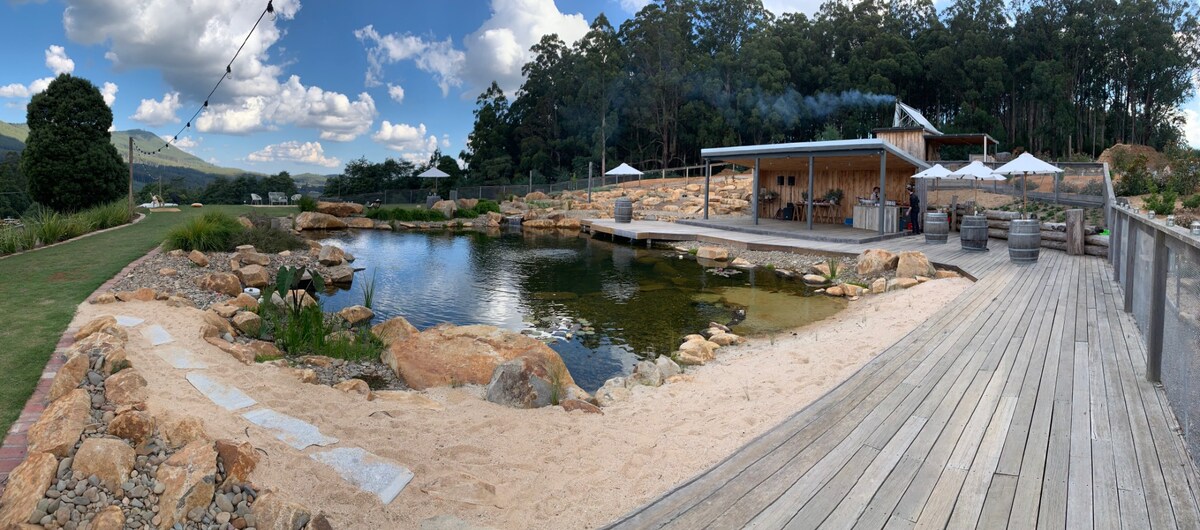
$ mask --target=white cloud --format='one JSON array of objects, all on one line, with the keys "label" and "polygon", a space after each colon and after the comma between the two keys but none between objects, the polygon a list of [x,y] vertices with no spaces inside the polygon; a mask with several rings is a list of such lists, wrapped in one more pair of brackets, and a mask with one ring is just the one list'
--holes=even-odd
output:
[{"label": "white cloud", "polygon": [[445,96],[450,88],[461,85],[460,72],[464,58],[463,52],[455,49],[451,40],[429,41],[409,33],[382,35],[371,25],[355,30],[354,34],[367,49],[368,69],[365,75],[365,84],[369,87],[382,85],[383,66],[411,59],[420,70],[431,73]]},{"label": "white cloud", "polygon": [[492,14],[479,29],[465,38],[465,51],[464,77],[476,88],[486,87],[494,80],[508,93],[514,93],[523,81],[521,68],[535,56],[528,50],[545,35],[555,34],[569,46],[585,35],[590,26],[581,14],[562,14],[553,0],[492,0],[491,8]]},{"label": "white cloud", "polygon": [[820,7],[824,0],[764,0],[763,4],[766,9],[777,16],[793,12],[801,12],[811,16],[819,11]]},{"label": "white cloud", "polygon": [[14,83],[8,85],[0,86],[0,97],[9,98],[26,98],[31,96],[29,88],[22,84],[18,83]]},{"label": "white cloud", "polygon": [[307,142],[289,141],[278,144],[270,145],[248,155],[248,159],[255,162],[292,162],[315,165],[328,168],[338,167],[342,163],[336,157],[330,158],[324,156],[323,148],[319,142]]},{"label": "white cloud", "polygon": [[373,140],[393,150],[400,152],[402,157],[411,161],[427,161],[432,154],[438,147],[439,143],[436,136],[428,133],[426,126],[422,123],[415,127],[410,125],[401,123],[393,124],[384,119],[376,133],[371,136]]},{"label": "white cloud", "polygon": [[160,126],[170,123],[177,123],[181,120],[177,117],[177,112],[182,106],[178,92],[170,92],[163,95],[162,101],[151,99],[142,99],[139,104],[135,113],[130,119],[152,126]]},{"label": "white cloud", "polygon": [[1194,148],[1200,148],[1200,112],[1192,109],[1183,109],[1184,119],[1184,138],[1187,143]]},{"label": "white cloud", "polygon": [[391,83],[388,83],[388,93],[392,100],[398,103],[402,103],[405,95],[404,89],[399,85],[395,85]]},{"label": "white cloud", "polygon": [[650,0],[620,0],[621,7],[626,11],[632,14],[637,12],[650,3]]},{"label": "white cloud", "polygon": [[117,84],[110,82],[105,82],[100,89],[101,94],[106,104],[111,107],[115,101],[117,92],[120,91]]},{"label": "white cloud", "polygon": [[[145,69],[158,70],[183,105],[202,103],[228,64],[233,50],[237,50],[262,9],[262,4],[237,0],[196,0],[181,3],[175,0],[144,0],[137,2],[68,0],[63,21],[68,37],[77,43],[107,45],[105,56],[118,70]],[[375,116],[374,101],[365,93],[353,100],[341,93],[301,85],[298,76],[285,77],[282,64],[272,63],[269,50],[284,35],[276,20],[291,20],[300,8],[300,0],[274,0],[275,15],[263,18],[232,66],[232,72],[213,95],[208,109],[193,123],[200,131],[240,134],[273,129],[286,125],[319,129],[322,140],[349,141],[369,130]]]},{"label": "white cloud", "polygon": [[186,136],[172,142],[172,137],[164,135],[159,137],[165,141],[170,142],[175,147],[190,153],[192,149],[198,147],[202,140],[187,136]]},{"label": "white cloud", "polygon": [[69,74],[73,72],[75,67],[74,61],[67,56],[64,47],[56,45],[51,45],[45,52],[45,66],[57,75],[65,73]]}]

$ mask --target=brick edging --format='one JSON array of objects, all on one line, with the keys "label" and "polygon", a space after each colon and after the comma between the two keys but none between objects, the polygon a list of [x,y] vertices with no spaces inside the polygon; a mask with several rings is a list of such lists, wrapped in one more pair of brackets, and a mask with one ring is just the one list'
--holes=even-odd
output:
[{"label": "brick edging", "polygon": [[[11,471],[24,460],[27,453],[27,431],[39,418],[49,403],[48,396],[53,379],[66,360],[65,351],[74,344],[74,334],[79,328],[68,326],[59,339],[42,372],[35,389],[24,406],[18,418],[9,428],[0,447],[0,494],[2,494]],[[93,299],[98,295],[111,289],[117,281],[147,260],[161,252],[161,247],[157,247],[148,253],[132,262],[86,297],[85,302]]]}]

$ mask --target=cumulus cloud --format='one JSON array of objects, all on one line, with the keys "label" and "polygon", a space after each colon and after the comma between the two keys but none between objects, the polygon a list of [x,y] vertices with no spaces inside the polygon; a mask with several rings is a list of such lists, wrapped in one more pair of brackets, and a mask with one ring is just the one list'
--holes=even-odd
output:
[{"label": "cumulus cloud", "polygon": [[373,140],[393,150],[400,152],[402,157],[411,161],[426,161],[438,147],[439,143],[436,136],[428,133],[426,126],[422,123],[415,127],[410,125],[401,123],[393,124],[384,119],[376,133],[371,136]]},{"label": "cumulus cloud", "polygon": [[[809,15],[816,13],[819,9],[824,0],[763,0],[763,6],[769,11],[776,15],[780,15],[793,12],[802,12]],[[622,9],[631,14],[635,14],[651,2],[648,0],[619,0]]]},{"label": "cumulus cloud", "polygon": [[314,165],[329,168],[338,167],[342,163],[335,157],[325,157],[322,145],[318,142],[307,142],[289,141],[278,144],[268,145],[262,149],[249,154],[248,159],[254,162],[291,162]]},{"label": "cumulus cloud", "polygon": [[117,84],[110,82],[105,82],[100,88],[101,94],[106,104],[111,107],[115,101],[117,92],[120,91]]},{"label": "cumulus cloud", "polygon": [[430,41],[410,33],[382,35],[371,25],[355,30],[354,34],[364,46],[367,52],[368,69],[365,75],[365,84],[369,87],[382,85],[384,66],[402,61],[412,60],[420,70],[431,73],[445,96],[450,88],[461,85],[460,72],[464,57],[462,52],[454,48],[452,41],[448,39],[441,41]]},{"label": "cumulus cloud", "polygon": [[620,0],[621,7],[626,11],[632,14],[637,12],[650,3],[650,0]]},{"label": "cumulus cloud", "polygon": [[69,74],[73,72],[75,67],[74,61],[67,56],[64,46],[52,45],[45,51],[45,66],[57,75],[65,73]]},{"label": "cumulus cloud", "polygon": [[405,91],[401,86],[388,83],[388,93],[392,100],[398,103],[402,103],[405,95]]},{"label": "cumulus cloud", "polygon": [[178,92],[169,92],[164,95],[161,101],[153,99],[142,99],[139,104],[135,113],[130,119],[152,126],[160,126],[170,123],[178,123],[180,120],[176,114],[181,107],[180,96]]},{"label": "cumulus cloud", "polygon": [[[174,0],[145,0],[138,2],[68,0],[63,20],[68,37],[77,43],[107,45],[105,56],[117,70],[146,69],[158,70],[182,104],[203,102],[229,62],[233,50],[237,50],[262,11],[262,4],[237,0],[197,0],[181,3]],[[285,33],[276,23],[294,18],[300,7],[299,0],[274,0],[275,15],[263,18],[232,66],[232,72],[212,97],[209,108],[193,123],[200,131],[242,134],[290,125],[318,129],[323,140],[348,141],[368,131],[375,118],[374,101],[365,93],[352,100],[344,94],[301,85],[298,76],[285,77],[283,66],[273,61],[268,51]]]},{"label": "cumulus cloud", "polygon": [[164,135],[159,137],[166,141],[171,142],[174,147],[189,152],[200,145],[201,140],[191,137],[186,136],[172,142],[172,138],[173,137]]}]

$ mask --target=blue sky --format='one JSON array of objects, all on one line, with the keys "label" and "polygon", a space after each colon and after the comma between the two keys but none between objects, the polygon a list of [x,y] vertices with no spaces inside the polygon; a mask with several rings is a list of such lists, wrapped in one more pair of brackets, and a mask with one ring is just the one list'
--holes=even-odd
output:
[{"label": "blue sky", "polygon": [[[233,76],[214,94],[210,107],[182,137],[178,146],[212,163],[262,172],[276,171],[338,173],[346,161],[362,156],[375,160],[391,157],[425,160],[435,148],[454,157],[462,150],[471,127],[475,97],[495,78],[509,94],[521,83],[520,67],[528,58],[528,48],[546,33],[557,33],[570,42],[582,35],[596,15],[603,11],[616,27],[646,0],[451,0],[415,2],[275,0],[276,15],[265,18],[233,66]],[[116,129],[143,128],[165,136],[175,135],[200,104],[266,4],[265,0],[138,0],[8,0],[0,5],[0,31],[5,41],[0,54],[0,120],[23,123],[27,99],[60,71],[91,79],[111,102]],[[766,0],[765,5],[774,12],[814,10],[819,0]],[[1200,102],[1193,100],[1183,110],[1189,118],[1189,142],[1200,147]]]}]

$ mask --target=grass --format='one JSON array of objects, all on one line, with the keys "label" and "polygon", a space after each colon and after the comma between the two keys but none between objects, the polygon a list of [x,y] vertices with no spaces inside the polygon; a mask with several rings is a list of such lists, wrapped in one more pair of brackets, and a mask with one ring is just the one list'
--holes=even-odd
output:
[{"label": "grass", "polygon": [[166,236],[164,246],[168,249],[179,249],[187,251],[198,250],[203,252],[218,251],[227,251],[232,248],[233,238],[245,230],[235,217],[219,211],[212,211],[192,219],[170,231]]},{"label": "grass", "polygon": [[[53,247],[0,259],[0,313],[5,315],[6,323],[0,329],[0,392],[0,427],[6,431],[17,417],[36,385],[47,360],[54,350],[59,338],[73,317],[77,306],[101,285],[128,264],[160,244],[171,229],[208,211],[219,210],[236,216],[255,210],[247,206],[211,206],[201,209],[186,209],[178,213],[153,213],[137,224]],[[290,209],[276,209],[272,212],[287,215]]]},{"label": "grass", "polygon": [[337,359],[354,360],[377,358],[384,348],[383,343],[365,326],[357,330],[351,330],[353,340],[329,337],[331,333],[344,330],[340,318],[334,315],[326,315],[317,304],[302,308],[297,312],[279,308],[271,304],[261,304],[257,311],[263,321],[260,333],[260,337],[270,334],[278,347],[290,356],[309,355],[322,355]]},{"label": "grass", "polygon": [[22,219],[24,226],[0,230],[0,255],[16,253],[74,238],[93,231],[105,229],[127,223],[129,216],[126,204],[119,201],[107,205],[103,205],[72,214],[63,214],[44,207],[37,206],[32,213]]}]

